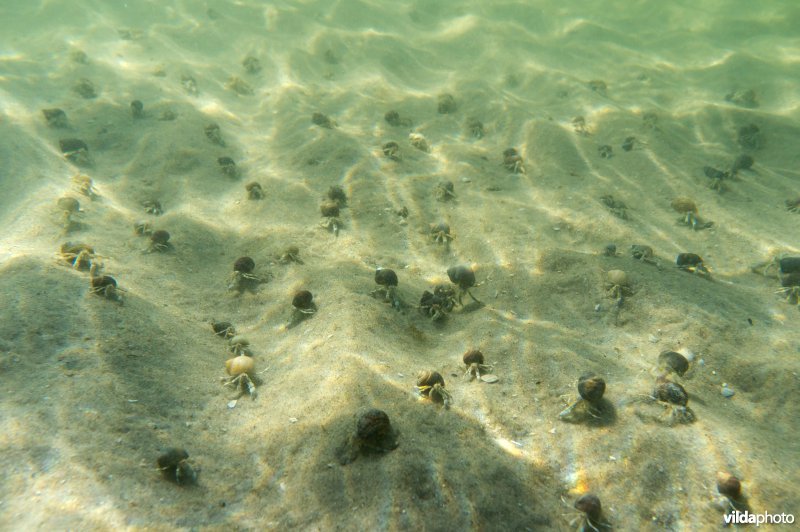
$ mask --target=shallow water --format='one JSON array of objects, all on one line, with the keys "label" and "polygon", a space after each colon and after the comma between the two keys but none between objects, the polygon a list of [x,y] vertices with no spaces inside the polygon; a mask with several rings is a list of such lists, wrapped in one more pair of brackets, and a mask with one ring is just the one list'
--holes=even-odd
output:
[{"label": "shallow water", "polygon": [[[319,2],[22,2],[0,5],[0,155],[2,159],[0,207],[0,383],[0,529],[232,528],[275,529],[575,529],[580,515],[571,505],[586,492],[601,497],[605,529],[716,529],[729,505],[716,489],[716,474],[724,470],[741,478],[743,495],[734,506],[757,512],[798,514],[798,324],[797,297],[781,289],[776,267],[757,274],[751,268],[780,254],[800,255],[796,214],[784,203],[798,198],[799,7],[793,2],[428,2]],[[253,401],[222,385],[231,348],[211,331],[210,319],[230,321],[249,340],[258,395]],[[397,450],[341,461],[343,445],[368,407],[386,411],[399,434]],[[449,282],[446,269],[461,263],[474,269],[478,285],[439,322],[416,308],[424,291]],[[687,374],[668,378],[684,386],[693,420],[653,398],[659,352],[676,350],[691,360]],[[577,379],[590,371],[604,377],[606,389],[601,409],[567,424],[558,414],[578,398]],[[199,477],[194,487],[171,484],[156,468],[156,458],[168,447],[185,448]],[[421,370],[440,371],[453,398],[449,410],[420,397],[413,385]],[[497,383],[465,380],[461,355],[472,347],[483,351]],[[397,271],[399,308],[371,295],[377,266]],[[330,186],[340,186],[348,197],[334,235],[319,208]],[[58,252],[66,241],[93,247],[94,274],[74,267]],[[243,291],[229,290],[233,262],[242,255],[254,258],[255,268]],[[90,275],[112,275],[120,289],[118,300],[90,292]],[[701,255],[711,276],[680,271],[674,258],[684,251]],[[313,292],[317,313],[293,317],[292,296],[301,288]],[[170,233],[169,245],[159,249],[132,229],[138,221]],[[63,154],[61,139],[84,140],[88,153]],[[615,289],[607,283],[608,270],[625,270],[629,284]],[[67,124],[47,124],[42,109],[63,109]],[[78,199],[81,211],[65,217],[60,197]],[[652,247],[648,262],[631,258],[632,244]],[[265,197],[250,200],[245,185],[259,182]],[[751,168],[730,171],[743,153],[755,160]],[[148,213],[142,203],[155,199],[164,213]],[[293,244],[302,262],[280,259]],[[220,167],[224,156],[235,162],[235,174]],[[92,190],[79,188],[79,175],[91,178]],[[132,115],[133,100],[142,101],[143,116]],[[694,202],[695,228],[685,209]],[[437,109],[449,93],[453,107]],[[617,256],[601,253],[613,242]],[[520,158],[503,160],[510,147]]]}]

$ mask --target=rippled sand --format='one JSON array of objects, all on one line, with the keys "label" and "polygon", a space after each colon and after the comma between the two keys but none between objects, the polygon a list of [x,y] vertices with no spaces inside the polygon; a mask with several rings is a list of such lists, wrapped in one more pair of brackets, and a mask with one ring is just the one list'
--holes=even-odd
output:
[{"label": "rippled sand", "polygon": [[[616,529],[717,529],[724,515],[714,481],[718,470],[738,475],[752,512],[798,512],[798,364],[800,312],[777,295],[778,280],[749,271],[778,252],[800,254],[798,214],[787,211],[783,201],[798,196],[798,8],[792,3],[703,2],[704,7],[625,2],[567,4],[348,2],[176,2],[168,8],[141,3],[47,2],[0,9],[0,155],[1,161],[0,234],[0,529],[146,529],[459,530],[575,529],[574,499],[589,491],[601,497],[606,521]],[[251,342],[259,376],[258,398],[227,406],[234,393],[221,385],[228,348],[208,327],[210,318],[231,321]],[[410,307],[455,264],[473,264],[480,285],[471,292],[486,305],[458,308],[440,325]],[[694,359],[682,382],[697,420],[671,426],[665,406],[647,401],[656,379],[656,358],[662,350],[678,350]],[[340,465],[336,453],[366,408],[385,409],[400,434],[396,451]],[[66,241],[88,243],[123,290],[121,305],[89,293],[89,276],[57,258]],[[560,422],[557,415],[576,397],[576,379],[589,371],[606,378],[606,415],[579,425]],[[156,469],[156,456],[169,446],[185,447],[200,475],[194,487],[171,485]],[[455,401],[449,411],[419,399],[414,390],[415,373],[428,368],[443,373]],[[348,197],[338,238],[320,228],[319,204],[331,185],[342,186]],[[268,282],[240,295],[225,290],[233,260],[247,254]],[[397,270],[400,297],[411,306],[399,312],[370,295],[377,266]],[[500,382],[465,382],[460,356],[472,346],[483,350]],[[756,160],[720,193],[710,188],[703,166],[726,170],[743,151]],[[713,227],[696,232],[680,224],[670,201],[688,195]],[[132,233],[137,220],[170,231],[172,250],[146,254],[147,240]],[[604,287],[606,270],[625,269],[633,289],[618,309]],[[295,290],[313,291],[319,312],[287,329]],[[80,228],[65,235],[56,201],[67,194],[81,201]],[[697,252],[713,270],[711,281],[673,267],[678,252]],[[59,139],[84,139],[92,162],[79,169],[60,154]],[[455,237],[448,248],[431,241],[429,223],[448,222]],[[526,172],[515,175],[502,166],[504,149],[519,149]],[[67,112],[68,128],[48,127],[40,110],[57,107]],[[741,147],[736,132],[751,123],[760,129],[759,146]],[[650,245],[658,265],[634,260],[627,251],[632,244]],[[80,172],[92,178],[98,197],[82,196],[71,178]],[[435,187],[445,179],[454,182],[455,201],[439,202]],[[227,156],[238,164],[239,178],[222,176],[216,159]],[[617,217],[600,199],[607,194],[626,205],[627,220]],[[84,99],[72,89],[83,78],[95,84],[97,97]],[[437,99],[447,92],[455,98],[455,113],[438,114]],[[303,265],[277,259],[289,245],[298,245]],[[248,201],[244,184],[259,181],[266,198]],[[390,140],[400,145],[400,161],[385,158],[380,147]],[[423,134],[431,147],[427,153],[410,146],[409,133]],[[140,201],[159,199],[164,215],[146,215]],[[203,132],[218,123],[225,147],[212,143]],[[261,72],[248,74],[241,63],[248,55],[259,59]],[[383,117],[391,109],[410,122],[393,128]],[[316,111],[336,122],[331,130],[311,123]],[[134,120],[129,105],[138,98],[146,116]],[[481,139],[470,134],[473,117],[485,126]],[[619,257],[600,254],[608,243],[617,244]],[[754,90],[758,107],[747,107],[746,90]],[[196,81],[197,94],[185,90],[189,76]],[[602,145],[612,146],[612,158],[600,157]]]}]

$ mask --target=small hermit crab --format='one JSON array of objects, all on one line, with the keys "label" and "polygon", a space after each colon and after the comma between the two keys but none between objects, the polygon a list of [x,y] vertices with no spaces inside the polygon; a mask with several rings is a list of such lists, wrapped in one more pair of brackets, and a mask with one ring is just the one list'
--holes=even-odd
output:
[{"label": "small hermit crab", "polygon": [[596,418],[600,418],[603,410],[603,404],[602,400],[606,387],[604,379],[592,373],[587,373],[579,378],[577,387],[580,397],[578,400],[559,413],[559,420],[571,422],[579,422],[587,419],[587,415]]},{"label": "small hermit crab", "polygon": [[254,376],[255,364],[253,358],[246,355],[239,355],[229,359],[225,363],[226,373],[231,377],[224,382],[225,386],[235,387],[238,393],[237,399],[246,392],[253,398],[255,398],[256,390],[256,386],[254,382]]},{"label": "small hermit crab", "polygon": [[334,236],[338,237],[339,231],[343,224],[338,217],[340,212],[340,206],[338,202],[333,200],[325,200],[320,206],[320,212],[324,219],[320,222],[320,226],[335,234]]},{"label": "small hermit crab", "polygon": [[229,339],[233,338],[236,334],[235,328],[233,324],[227,321],[219,321],[211,320],[210,324],[215,335],[221,338],[225,339]]},{"label": "small hermit crab", "polygon": [[430,146],[426,138],[422,134],[416,133],[409,133],[409,141],[412,146],[417,149],[424,152],[430,152]]},{"label": "small hermit crab", "polygon": [[646,245],[640,244],[633,244],[630,248],[631,256],[635,259],[644,262],[656,265],[658,267],[660,266],[658,262],[654,259],[654,253],[652,247]]},{"label": "small hermit crab", "polygon": [[122,289],[118,287],[117,282],[113,277],[106,275],[94,276],[90,277],[90,292],[94,294],[99,295],[113,301],[121,301],[119,293]]},{"label": "small hermit crab", "polygon": [[481,139],[485,134],[485,129],[483,123],[477,118],[472,117],[467,120],[466,128],[470,136],[476,139]]},{"label": "small hermit crab", "polygon": [[580,515],[570,521],[570,526],[574,527],[579,520],[581,523],[578,530],[582,532],[592,531],[597,532],[601,529],[611,529],[611,525],[603,520],[601,500],[597,496],[591,493],[586,493],[579,497],[573,504],[573,508],[581,513]]},{"label": "small hermit crab", "polygon": [[456,197],[454,190],[454,185],[452,181],[447,180],[439,183],[435,190],[435,195],[437,200],[442,202],[446,202],[455,199]]},{"label": "small hermit crab", "polygon": [[179,485],[191,485],[196,483],[198,471],[190,465],[188,461],[189,455],[185,449],[179,448],[169,448],[157,458],[157,463],[158,469],[166,479]]},{"label": "small hermit crab", "polygon": [[150,243],[148,248],[145,252],[149,253],[170,251],[173,247],[169,240],[171,235],[165,230],[155,230],[150,236]]},{"label": "small hermit crab", "polygon": [[419,308],[422,313],[427,316],[433,321],[438,321],[443,319],[448,313],[452,311],[456,303],[455,295],[455,291],[451,286],[439,284],[435,286],[432,292],[428,291],[424,291],[420,300]]},{"label": "small hermit crab", "polygon": [[715,223],[707,221],[703,221],[699,216],[697,207],[693,200],[687,197],[677,197],[672,200],[670,206],[677,212],[681,214],[681,218],[677,222],[690,227],[695,231],[712,227]]},{"label": "small hermit crab", "polygon": [[401,161],[400,151],[400,147],[398,143],[394,141],[388,141],[382,145],[381,149],[384,156],[389,159],[395,161]]},{"label": "small hermit crab", "polygon": [[664,378],[672,373],[682,377],[689,369],[689,361],[685,356],[675,351],[665,350],[660,353],[658,357],[658,365],[657,370],[660,377]]},{"label": "small hermit crab", "polygon": [[326,129],[333,129],[337,125],[336,121],[332,119],[326,115],[320,112],[314,112],[312,115],[312,123]]},{"label": "small hermit crab", "polygon": [[796,213],[800,212],[800,197],[795,197],[797,198],[793,198],[785,200],[785,206],[788,211]]},{"label": "small hermit crab", "polygon": [[380,267],[376,269],[374,279],[379,288],[372,291],[370,295],[374,297],[382,299],[386,302],[389,302],[395,308],[399,310],[401,306],[401,302],[397,296],[396,291],[398,284],[398,277],[394,270]]},{"label": "small hermit crab", "polygon": [[782,287],[775,292],[786,297],[787,302],[794,305],[800,305],[800,270],[796,270],[789,273],[781,274],[780,277]]},{"label": "small hermit crab", "polygon": [[458,265],[448,268],[447,273],[450,281],[458,286],[458,293],[457,291],[456,299],[459,305],[463,306],[462,298],[465,294],[469,295],[472,300],[480,305],[484,305],[471,294],[470,288],[477,286],[474,270],[470,266],[464,265]]},{"label": "small hermit crab", "polygon": [[[250,342],[248,338],[242,335],[234,335],[229,338],[229,348],[231,352],[236,356],[244,355],[248,356],[252,356],[252,351],[250,348]],[[232,331],[232,325],[231,328]]]},{"label": "small hermit crab", "polygon": [[78,219],[82,216],[83,212],[80,207],[80,203],[77,199],[67,196],[57,199],[57,207],[61,212],[61,216],[60,221],[65,234],[82,229],[85,225]]},{"label": "small hermit crab", "polygon": [[75,187],[82,195],[87,196],[91,200],[95,200],[99,196],[97,191],[94,186],[93,180],[88,175],[77,173],[70,179]]},{"label": "small hermit crab", "polygon": [[351,463],[360,455],[375,455],[387,453],[398,447],[398,433],[392,426],[388,415],[382,410],[372,408],[358,415],[355,432],[348,436],[344,443],[335,451],[340,464],[345,465]]},{"label": "small hermit crab", "polygon": [[233,272],[229,279],[228,286],[228,290],[235,290],[241,293],[245,290],[252,290],[259,284],[265,282],[264,279],[254,274],[255,264],[254,260],[248,256],[244,256],[238,258],[234,263],[233,268]]},{"label": "small hermit crab", "polygon": [[503,167],[515,174],[525,174],[525,169],[523,163],[523,159],[516,148],[510,147],[503,151]]},{"label": "small hermit crab", "polygon": [[430,225],[429,236],[433,242],[443,244],[446,248],[449,247],[449,243],[456,237],[451,231],[449,224],[442,222],[439,223]]},{"label": "small hermit crab", "polygon": [[230,178],[235,178],[239,176],[239,171],[237,166],[234,160],[230,157],[226,156],[222,156],[217,159],[218,166],[223,175]]},{"label": "small hermit crab", "polygon": [[265,195],[262,186],[257,182],[251,182],[247,184],[246,183],[245,188],[247,192],[247,196],[249,200],[259,200],[263,199]]},{"label": "small hermit crab", "polygon": [[660,377],[657,381],[652,393],[651,398],[665,405],[670,415],[668,422],[669,426],[677,423],[686,424],[692,423],[695,419],[694,413],[688,406],[689,396],[685,389],[679,384],[666,379],[665,377]]},{"label": "small hermit crab", "polygon": [[341,186],[337,185],[333,185],[329,187],[326,195],[327,199],[335,202],[342,208],[347,207],[347,196],[344,190]]},{"label": "small hermit crab", "polygon": [[140,202],[141,206],[144,208],[146,213],[151,214],[157,216],[163,214],[163,209],[161,204],[159,200],[153,199],[145,200]]},{"label": "small hermit crab", "polygon": [[628,277],[626,272],[616,269],[614,270],[609,270],[606,275],[606,280],[604,284],[607,295],[615,299],[618,306],[622,304],[624,297],[633,294]]},{"label": "small hermit crab", "polygon": [[66,242],[60,247],[60,256],[74,268],[78,270],[87,271],[91,269],[93,260],[96,256],[93,248],[87,244]]},{"label": "small hermit crab", "polygon": [[462,359],[467,369],[463,377],[470,380],[476,379],[490,383],[495,382],[499,379],[494,375],[485,375],[493,370],[493,366],[485,364],[484,354],[479,349],[470,349],[464,353]]},{"label": "small hermit crab", "polygon": [[681,253],[676,258],[676,264],[678,268],[684,271],[698,275],[702,277],[710,279],[711,275],[711,271],[704,263],[702,258],[698,255],[694,253]]},{"label": "small hermit crab", "polygon": [[278,261],[282,264],[295,263],[300,264],[304,264],[303,260],[300,257],[300,252],[299,247],[294,245],[289,245],[284,251],[278,258]]},{"label": "small hermit crab", "polygon": [[313,299],[313,294],[307,290],[299,290],[293,295],[292,302],[292,313],[288,327],[294,327],[302,321],[314,315],[317,311],[317,306]]},{"label": "small hermit crab", "polygon": [[441,374],[435,371],[422,371],[417,376],[416,387],[419,393],[424,397],[429,398],[432,402],[442,403],[447,409],[452,402],[452,395],[445,388],[445,382]]},{"label": "small hermit crab", "polygon": [[153,229],[152,225],[148,222],[143,221],[139,221],[134,223],[133,227],[135,235],[140,236],[149,236],[153,234]]}]

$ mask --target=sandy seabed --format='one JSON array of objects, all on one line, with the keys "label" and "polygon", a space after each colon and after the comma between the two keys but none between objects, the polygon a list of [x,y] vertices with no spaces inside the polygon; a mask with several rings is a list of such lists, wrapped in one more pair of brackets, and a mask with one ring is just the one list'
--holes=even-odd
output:
[{"label": "sandy seabed", "polygon": [[[776,276],[753,273],[750,267],[782,253],[800,254],[800,217],[783,203],[800,196],[798,7],[788,0],[763,6],[725,1],[663,5],[657,2],[501,3],[348,2],[174,2],[165,8],[142,2],[26,2],[0,8],[3,49],[0,58],[0,313],[0,528],[26,530],[186,529],[319,530],[569,530],[579,526],[573,501],[589,491],[601,497],[605,529],[719,529],[726,503],[716,491],[716,472],[727,471],[742,479],[744,503],[754,512],[798,513],[800,311],[779,294]],[[208,326],[211,319],[230,321],[251,342],[259,395],[230,404],[235,392],[221,383],[230,348]],[[338,452],[367,408],[384,409],[398,433],[398,449],[341,465]],[[424,290],[448,281],[446,269],[459,263],[473,266],[479,285],[471,291],[483,303],[458,306],[438,323],[415,309]],[[683,378],[694,422],[673,424],[669,406],[651,400],[658,354],[677,350],[692,360]],[[89,276],[58,256],[64,242],[86,242],[123,291],[119,303],[89,292]],[[577,397],[577,378],[592,371],[607,382],[602,416],[564,423],[557,415]],[[156,457],[168,447],[184,447],[199,475],[195,486],[176,486],[156,471]],[[421,370],[440,371],[454,400],[449,410],[420,398],[413,386]],[[338,237],[320,227],[320,203],[331,186],[341,186],[348,197]],[[226,290],[233,262],[246,254],[266,282],[242,293]],[[375,267],[393,268],[399,276],[400,311],[372,296]],[[470,348],[482,349],[499,382],[465,381],[461,355]],[[672,200],[689,196],[711,227],[697,231],[680,224]],[[319,311],[290,328],[291,298],[299,288],[312,291]],[[171,249],[148,254],[148,239],[132,232],[140,220],[170,232]],[[703,167],[726,171],[742,152],[756,164],[722,180],[723,192],[713,189]],[[676,254],[696,252],[712,270],[711,280],[675,268]],[[606,271],[624,269],[631,283],[620,306],[606,288]],[[60,139],[82,139],[89,157],[78,165],[61,154]],[[80,200],[81,210],[66,223],[57,201],[66,196]],[[433,240],[429,227],[444,221],[452,230],[448,247]],[[525,171],[517,174],[502,164],[510,146],[519,151]],[[628,250],[634,243],[652,247],[654,262],[635,261]],[[67,127],[48,126],[42,109],[63,109]],[[97,197],[82,195],[74,176],[89,176]],[[298,247],[302,264],[278,260],[291,244]],[[437,186],[452,181],[456,198],[442,202]],[[224,176],[218,158],[235,160],[238,176]],[[260,183],[266,197],[248,200],[245,184]],[[399,147],[398,161],[384,156],[381,146],[393,140]],[[442,94],[454,97],[453,112],[436,112]],[[209,124],[218,124],[224,146],[206,137]],[[164,214],[147,214],[141,204],[158,199]],[[410,133],[427,139],[427,153],[410,145]],[[331,129],[312,123],[315,111],[331,117]],[[96,95],[78,94],[80,80],[90,80]],[[132,100],[144,102],[144,116],[132,117]],[[383,118],[392,109],[402,118],[394,127]],[[245,57],[257,58],[261,70],[244,68]],[[744,139],[740,128],[753,125],[759,132]],[[618,256],[601,253],[614,242]]]}]

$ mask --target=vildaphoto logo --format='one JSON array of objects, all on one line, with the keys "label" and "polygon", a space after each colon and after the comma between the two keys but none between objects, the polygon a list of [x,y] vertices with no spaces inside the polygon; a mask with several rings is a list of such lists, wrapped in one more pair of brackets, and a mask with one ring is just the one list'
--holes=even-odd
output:
[{"label": "vildaphoto logo", "polygon": [[740,524],[754,524],[759,527],[762,524],[794,524],[795,518],[793,514],[779,513],[781,514],[771,514],[767,512],[759,513],[752,513],[748,511],[742,511],[734,510],[724,516],[725,525]]}]

